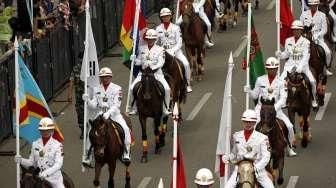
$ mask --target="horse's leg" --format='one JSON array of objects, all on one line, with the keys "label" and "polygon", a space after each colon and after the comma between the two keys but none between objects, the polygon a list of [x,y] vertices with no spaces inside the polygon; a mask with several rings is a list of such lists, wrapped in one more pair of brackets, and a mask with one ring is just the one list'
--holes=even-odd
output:
[{"label": "horse's leg", "polygon": [[112,159],[108,164],[109,173],[108,188],[114,188],[114,179],[113,179],[115,171],[116,165],[116,160]]},{"label": "horse's leg", "polygon": [[160,140],[159,138],[160,143],[160,147],[163,147],[165,144],[165,137],[167,130],[167,126],[168,116],[164,116],[162,120],[162,123],[159,129],[160,131]]},{"label": "horse's leg", "polygon": [[293,109],[288,105],[288,117],[290,121],[293,125],[294,134],[295,132],[296,134],[295,123],[295,113]]},{"label": "horse's leg", "polygon": [[198,80],[200,81],[204,78],[202,78],[204,74],[204,65],[202,59],[202,52],[203,48],[204,47],[200,46],[196,49],[197,51],[197,66],[198,76]]},{"label": "horse's leg", "polygon": [[282,156],[279,157],[278,162],[278,168],[279,172],[277,180],[277,184],[280,185],[282,185],[284,181],[283,175],[284,163],[284,149],[283,152]]},{"label": "horse's leg", "polygon": [[154,127],[155,143],[156,143],[155,148],[155,154],[160,154],[161,152],[160,142],[160,138],[159,129],[161,121],[161,117],[155,117],[154,120]]},{"label": "horse's leg", "polygon": [[303,133],[303,137],[301,143],[302,147],[306,148],[308,144],[309,130],[309,126],[308,117],[309,116],[305,115],[303,117],[303,124],[302,122],[303,126],[302,129]]},{"label": "horse's leg", "polygon": [[126,180],[125,184],[125,188],[130,188],[131,187],[130,184],[130,180],[131,178],[130,177],[129,166],[126,166],[125,175],[125,180]]},{"label": "horse's leg", "polygon": [[190,66],[191,76],[190,80],[191,82],[194,78],[194,76],[195,72],[193,68],[194,68],[193,59],[191,51],[191,47],[187,47],[187,44],[185,48],[185,49],[188,61],[189,61]]},{"label": "horse's leg", "polygon": [[141,159],[141,163],[147,163],[148,159],[147,155],[148,153],[148,144],[146,130],[146,117],[142,116],[144,115],[139,114],[139,118],[141,126],[142,132],[142,137],[143,153]]},{"label": "horse's leg", "polygon": [[96,161],[95,164],[95,177],[93,183],[95,187],[99,187],[100,185],[99,179],[101,171],[101,169],[103,165],[103,164]]}]

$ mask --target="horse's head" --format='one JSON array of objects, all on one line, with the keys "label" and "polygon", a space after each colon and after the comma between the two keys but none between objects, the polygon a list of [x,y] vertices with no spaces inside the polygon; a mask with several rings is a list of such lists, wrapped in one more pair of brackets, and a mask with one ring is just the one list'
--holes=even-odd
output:
[{"label": "horse's head", "polygon": [[90,120],[91,128],[89,135],[90,140],[92,145],[94,149],[94,155],[98,157],[102,157],[104,156],[105,148],[108,142],[108,136],[109,120],[105,120],[102,115],[99,115],[95,120],[91,121]]},{"label": "horse's head", "polygon": [[276,111],[274,107],[275,102],[275,98],[274,97],[271,99],[261,97],[260,102],[261,100],[262,106],[261,104],[260,117],[260,121],[262,125],[262,127],[269,128],[271,128],[273,125],[276,119]]},{"label": "horse's head", "polygon": [[237,187],[248,188],[254,188],[255,186],[256,181],[255,180],[253,161],[247,160],[243,160],[238,163],[238,169],[239,183],[238,181],[239,186]]},{"label": "horse's head", "polygon": [[152,96],[151,94],[153,90],[152,91],[153,86],[156,81],[154,74],[154,71],[149,67],[145,68],[147,69],[142,70],[142,77],[141,82],[144,89],[144,93],[143,96],[145,100],[150,100]]},{"label": "horse's head", "polygon": [[196,14],[194,10],[192,2],[188,1],[183,1],[182,5],[181,6],[181,12],[183,23],[183,27],[185,27],[184,31],[189,30],[187,29],[190,24],[192,19],[196,16]]},{"label": "horse's head", "polygon": [[314,26],[311,25],[309,26],[304,26],[303,32],[302,35],[310,41],[312,41],[312,34],[311,30],[312,32],[312,27]]},{"label": "horse's head", "polygon": [[38,168],[30,167],[27,169],[21,167],[22,171],[21,177],[20,184],[22,188],[45,188],[50,187],[48,183],[40,178],[39,179],[39,175],[40,169]]},{"label": "horse's head", "polygon": [[292,98],[296,96],[300,97],[300,93],[307,88],[307,86],[304,79],[303,75],[300,73],[294,72],[296,71],[290,71],[292,72],[287,72],[287,80],[288,94],[288,98]]}]

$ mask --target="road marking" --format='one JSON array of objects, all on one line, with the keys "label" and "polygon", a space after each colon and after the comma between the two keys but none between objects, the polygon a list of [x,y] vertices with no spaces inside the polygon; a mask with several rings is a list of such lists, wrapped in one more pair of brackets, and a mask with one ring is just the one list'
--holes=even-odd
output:
[{"label": "road marking", "polygon": [[205,104],[212,94],[213,93],[209,92],[205,94],[204,95],[198,103],[194,108],[189,115],[186,120],[193,120],[204,104]]},{"label": "road marking", "polygon": [[244,35],[243,39],[236,50],[234,51],[233,56],[235,58],[239,57],[239,56],[243,49],[245,49],[245,48],[247,45],[247,39]]},{"label": "road marking", "polygon": [[331,96],[331,93],[326,93],[325,96],[325,102],[323,106],[319,107],[319,109],[317,113],[316,114],[315,120],[322,120],[323,117],[329,101]]},{"label": "road marking", "polygon": [[151,181],[152,177],[144,177],[140,183],[137,187],[138,188],[146,188],[150,181]]},{"label": "road marking", "polygon": [[266,10],[270,10],[274,8],[276,1],[277,0],[272,0],[268,5],[266,8]]},{"label": "road marking", "polygon": [[295,188],[296,184],[298,180],[299,176],[291,176],[288,183],[286,188]]}]

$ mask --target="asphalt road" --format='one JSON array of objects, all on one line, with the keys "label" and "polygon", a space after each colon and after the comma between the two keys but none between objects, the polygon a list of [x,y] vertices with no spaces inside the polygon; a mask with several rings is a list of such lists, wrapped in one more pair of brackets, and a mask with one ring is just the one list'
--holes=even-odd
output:
[{"label": "asphalt road", "polygon": [[[183,116],[185,120],[180,128],[180,137],[184,158],[186,175],[188,182],[188,187],[195,187],[193,181],[196,171],[200,168],[205,167],[214,170],[215,156],[225,79],[227,72],[227,63],[230,51],[234,52],[239,56],[234,58],[235,67],[233,72],[232,99],[233,114],[232,121],[232,131],[238,131],[241,127],[240,117],[245,107],[245,95],[242,90],[246,79],[246,72],[241,69],[241,65],[244,49],[239,54],[239,47],[246,32],[247,17],[239,17],[238,26],[223,33],[214,33],[215,46],[206,52],[205,63],[206,68],[204,81],[198,82],[193,82],[193,92],[189,95],[186,103],[183,107]],[[297,150],[298,156],[294,158],[286,158],[285,165],[285,181],[282,187],[295,188],[307,188],[320,187],[331,188],[336,187],[336,166],[333,161],[336,157],[336,149],[334,145],[334,139],[336,128],[334,127],[336,102],[334,98],[335,88],[335,75],[328,79],[327,92],[332,97],[318,113],[312,112],[310,119],[312,129],[313,139],[306,150],[299,146]],[[165,187],[169,186],[172,176],[172,139],[171,135],[172,129],[171,119],[168,127],[169,133],[166,138],[166,145],[159,156],[154,154],[154,142],[153,129],[149,128],[149,160],[147,164],[139,163],[142,151],[141,144],[141,128],[137,117],[132,117],[136,143],[132,150],[131,181],[132,187],[145,188],[156,187],[162,176]],[[79,138],[79,130],[76,126],[76,119],[74,105],[70,103],[51,102],[51,109],[59,114],[57,119],[65,138],[65,147],[64,169],[73,179],[77,187],[84,188],[93,187],[92,183],[95,171],[89,170],[82,174],[81,169],[82,142]],[[274,3],[269,0],[260,1],[260,10],[254,11],[254,21],[265,59],[273,55],[276,48],[276,32]],[[15,187],[15,164],[12,157],[0,157],[0,187],[7,188]],[[121,58],[104,58],[103,64],[112,68],[114,75],[113,81],[127,89],[129,70],[121,64]],[[124,186],[124,166],[119,162],[115,175],[115,187],[120,188]],[[11,139],[0,145],[1,150],[15,148]],[[107,187],[107,169],[105,166],[101,177],[102,187]],[[56,99],[66,99],[67,89]],[[28,147],[24,147],[22,155],[28,157]],[[126,97],[126,90],[125,90],[123,102],[125,105]],[[295,5],[295,13],[298,14],[299,10]],[[195,109],[199,109],[198,113],[192,113]],[[215,187],[219,187],[217,178]]]}]

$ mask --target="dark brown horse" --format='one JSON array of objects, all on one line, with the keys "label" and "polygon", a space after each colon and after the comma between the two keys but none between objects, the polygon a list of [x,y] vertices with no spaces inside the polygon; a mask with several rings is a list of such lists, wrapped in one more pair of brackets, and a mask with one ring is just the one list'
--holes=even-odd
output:
[{"label": "dark brown horse", "polygon": [[164,89],[160,82],[155,79],[154,75],[154,71],[148,67],[144,70],[142,70],[142,78],[140,82],[136,84],[133,90],[134,99],[135,99],[139,115],[140,125],[141,123],[142,134],[143,154],[141,158],[141,163],[146,163],[148,160],[148,148],[146,120],[150,117],[154,119],[154,124],[155,144],[156,142],[155,150],[155,154],[160,154],[161,148],[164,144],[164,134],[161,135],[159,130],[160,128],[161,119],[163,115],[163,113]]},{"label": "dark brown horse", "polygon": [[[52,188],[49,182],[40,178],[39,175],[40,169],[38,168],[30,167],[27,169],[21,167],[22,172],[21,177],[20,184],[21,188]],[[62,172],[63,180],[65,188],[73,188],[75,187],[73,182],[69,176],[66,173]]]},{"label": "dark brown horse", "polygon": [[[279,175],[276,182],[280,185],[284,182],[283,176],[284,162],[285,154],[285,150],[288,142],[289,143],[287,135],[288,135],[288,131],[286,126],[284,122],[276,117],[276,111],[274,107],[275,99],[269,100],[265,100],[261,97],[261,104],[262,102],[260,113],[260,122],[256,125],[256,130],[268,136],[271,148],[271,159],[267,169],[274,174],[275,170],[279,170]],[[270,164],[272,160],[272,165]]]},{"label": "dark brown horse", "polygon": [[[117,123],[111,120],[105,120],[101,114],[94,121],[90,121],[91,127],[89,134],[89,138],[93,148],[95,161],[95,177],[93,182],[94,186],[99,187],[100,185],[99,179],[102,167],[106,164],[108,165],[109,173],[108,188],[114,188],[114,182],[113,178],[115,171],[116,165],[116,161],[121,158],[125,147],[123,142],[124,140],[124,132],[121,126]],[[130,188],[130,174],[128,168],[130,164],[126,164],[126,176],[125,174],[126,179],[125,188]],[[130,121],[128,117],[124,116],[124,118],[129,125]]]},{"label": "dark brown horse", "polygon": [[198,80],[202,80],[204,73],[204,65],[202,60],[204,53],[204,41],[206,33],[206,25],[202,20],[194,11],[192,3],[188,0],[184,0],[181,4],[180,8],[183,21],[181,25],[182,37],[185,43],[185,48],[188,60],[191,66],[192,75],[191,79]]},{"label": "dark brown horse", "polygon": [[215,13],[216,9],[217,9],[215,0],[206,0],[205,4],[204,5],[204,10],[211,24],[213,30],[214,27],[215,29]]},{"label": "dark brown horse", "polygon": [[324,68],[326,65],[326,61],[324,49],[319,45],[318,45],[312,41],[312,37],[311,28],[313,27],[305,27],[304,30],[304,35],[310,42],[310,56],[309,63],[310,69],[316,81],[317,100],[320,107],[324,105],[325,90],[326,91],[327,76],[324,73]]},{"label": "dark brown horse", "polygon": [[287,101],[288,111],[288,115],[290,120],[294,126],[295,128],[295,113],[299,113],[298,114],[300,117],[301,115],[300,126],[303,132],[303,136],[301,142],[302,147],[307,147],[308,143],[308,142],[311,138],[311,134],[309,128],[309,118],[311,110],[312,97],[311,93],[310,82],[305,79],[303,74],[300,74],[294,71],[292,72],[287,72],[287,82],[288,94]]}]

